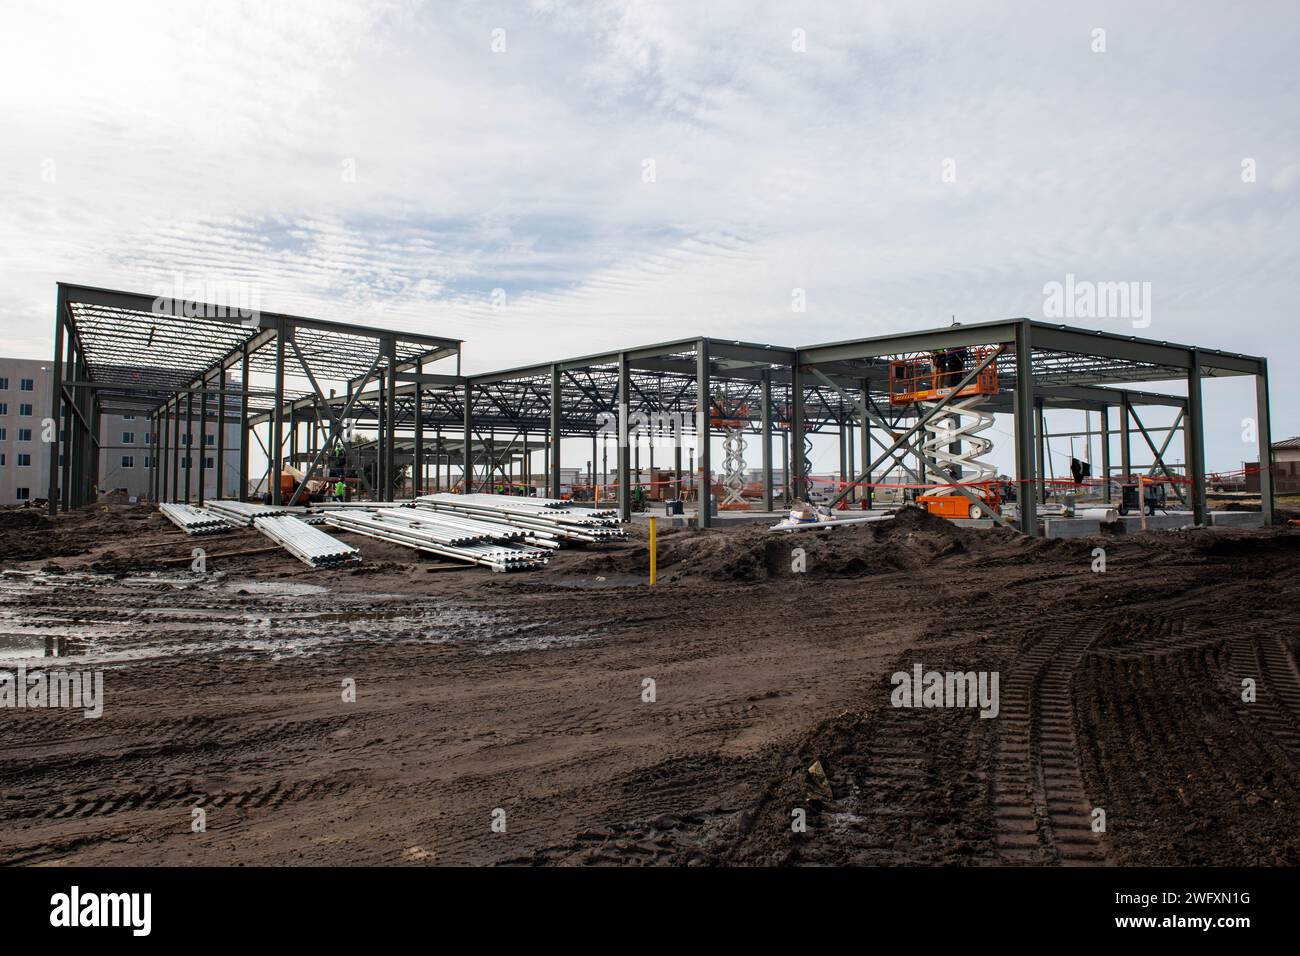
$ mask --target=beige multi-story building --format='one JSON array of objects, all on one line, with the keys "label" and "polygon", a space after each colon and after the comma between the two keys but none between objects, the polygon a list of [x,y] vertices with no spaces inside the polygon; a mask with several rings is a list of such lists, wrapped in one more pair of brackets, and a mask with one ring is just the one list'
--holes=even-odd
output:
[{"label": "beige multi-story building", "polygon": [[49,460],[49,444],[45,439],[49,436],[51,363],[38,360],[0,358],[0,506],[46,497],[48,488]]},{"label": "beige multi-story building", "polygon": [[[51,419],[51,362],[0,357],[0,507],[46,498],[49,490]],[[101,416],[100,434],[99,485],[101,492],[138,499],[150,496],[154,466],[151,421],[149,416],[106,414]],[[191,463],[196,471],[191,483],[191,497],[197,497],[198,453],[184,454],[199,443],[200,427],[196,420],[188,436],[183,421],[179,433],[183,453],[178,466],[178,485],[183,499],[186,485],[186,470]],[[223,493],[232,495],[238,487],[240,427],[236,424],[227,424],[224,445],[225,469]],[[210,423],[205,438],[204,497],[216,497],[217,426]]]}]

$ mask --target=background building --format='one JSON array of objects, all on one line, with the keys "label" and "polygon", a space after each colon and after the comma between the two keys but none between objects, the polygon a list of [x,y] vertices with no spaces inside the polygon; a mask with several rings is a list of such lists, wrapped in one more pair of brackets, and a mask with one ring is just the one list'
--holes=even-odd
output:
[{"label": "background building", "polygon": [[[0,507],[47,497],[50,459],[46,431],[51,405],[50,363],[46,361],[0,357]],[[100,492],[130,498],[148,497],[153,466],[149,418],[143,416],[103,414],[101,421],[99,452]],[[224,488],[233,490],[238,486],[240,430],[238,424],[226,425]],[[209,424],[204,451],[206,460],[205,497],[216,496],[216,424]],[[181,427],[181,445],[188,447],[191,440]],[[192,438],[196,446],[199,440],[199,426],[195,421]],[[192,457],[193,467],[198,468],[197,448]],[[188,467],[187,457],[182,457],[180,468]]]},{"label": "background building", "polygon": [[[1300,435],[1276,442],[1272,445],[1273,473],[1274,493],[1300,494]],[[1244,463],[1246,491],[1258,493],[1260,490],[1259,465],[1258,461]]]}]

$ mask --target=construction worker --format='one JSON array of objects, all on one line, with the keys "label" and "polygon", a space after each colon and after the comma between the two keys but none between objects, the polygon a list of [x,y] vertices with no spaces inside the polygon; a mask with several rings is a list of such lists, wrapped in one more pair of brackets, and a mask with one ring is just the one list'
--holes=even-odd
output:
[{"label": "construction worker", "polygon": [[334,500],[340,502],[345,501],[346,485],[344,481],[340,479],[334,484]]}]

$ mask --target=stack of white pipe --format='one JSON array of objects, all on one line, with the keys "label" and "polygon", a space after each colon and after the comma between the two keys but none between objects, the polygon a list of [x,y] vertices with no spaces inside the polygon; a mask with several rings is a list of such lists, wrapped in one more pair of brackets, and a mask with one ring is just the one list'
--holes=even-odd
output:
[{"label": "stack of white pipe", "polygon": [[295,507],[268,505],[250,502],[223,499],[205,502],[205,509],[234,524],[251,528],[257,518],[288,515],[300,518],[309,523],[321,523],[316,517],[308,514],[303,508]]},{"label": "stack of white pipe", "polygon": [[506,495],[482,494],[461,495],[442,493],[415,498],[416,508],[443,513],[454,513],[484,521],[499,522],[558,540],[595,542],[627,538],[616,510],[599,510],[573,508],[570,502],[554,499],[540,499]]},{"label": "stack of white pipe", "polygon": [[201,535],[225,532],[231,530],[232,524],[223,518],[180,503],[160,503],[159,511],[188,535]]},{"label": "stack of white pipe", "polygon": [[362,559],[359,550],[346,544],[293,516],[281,515],[255,518],[253,527],[311,567],[335,567],[360,563]]},{"label": "stack of white pipe", "polygon": [[385,508],[371,511],[343,509],[328,513],[324,518],[328,525],[447,557],[489,567],[496,571],[505,571],[541,568],[548,562],[551,549],[559,544],[527,530],[496,522],[480,521],[461,515],[450,515],[406,508]]}]

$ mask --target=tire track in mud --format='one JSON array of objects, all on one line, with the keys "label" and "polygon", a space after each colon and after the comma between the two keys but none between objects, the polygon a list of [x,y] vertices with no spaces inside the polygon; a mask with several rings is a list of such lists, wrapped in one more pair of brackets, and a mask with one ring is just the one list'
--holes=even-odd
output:
[{"label": "tire track in mud", "polygon": [[1091,811],[1079,767],[1079,749],[1073,725],[1073,696],[1071,686],[1074,670],[1092,643],[1101,635],[1102,624],[1095,615],[1085,613],[1055,623],[1018,659],[1003,687],[993,775],[994,840],[1000,862],[1011,864],[1038,864],[1050,862],[1080,865],[1107,863],[1106,842],[1092,830]]},{"label": "tire track in mud", "polygon": [[1275,632],[1256,635],[1241,634],[1232,637],[1232,665],[1230,669],[1235,683],[1235,691],[1239,695],[1245,679],[1254,679],[1256,686],[1257,704],[1243,706],[1249,714],[1254,706],[1260,709],[1256,719],[1295,757],[1300,756],[1300,668],[1295,657],[1280,634]]}]

